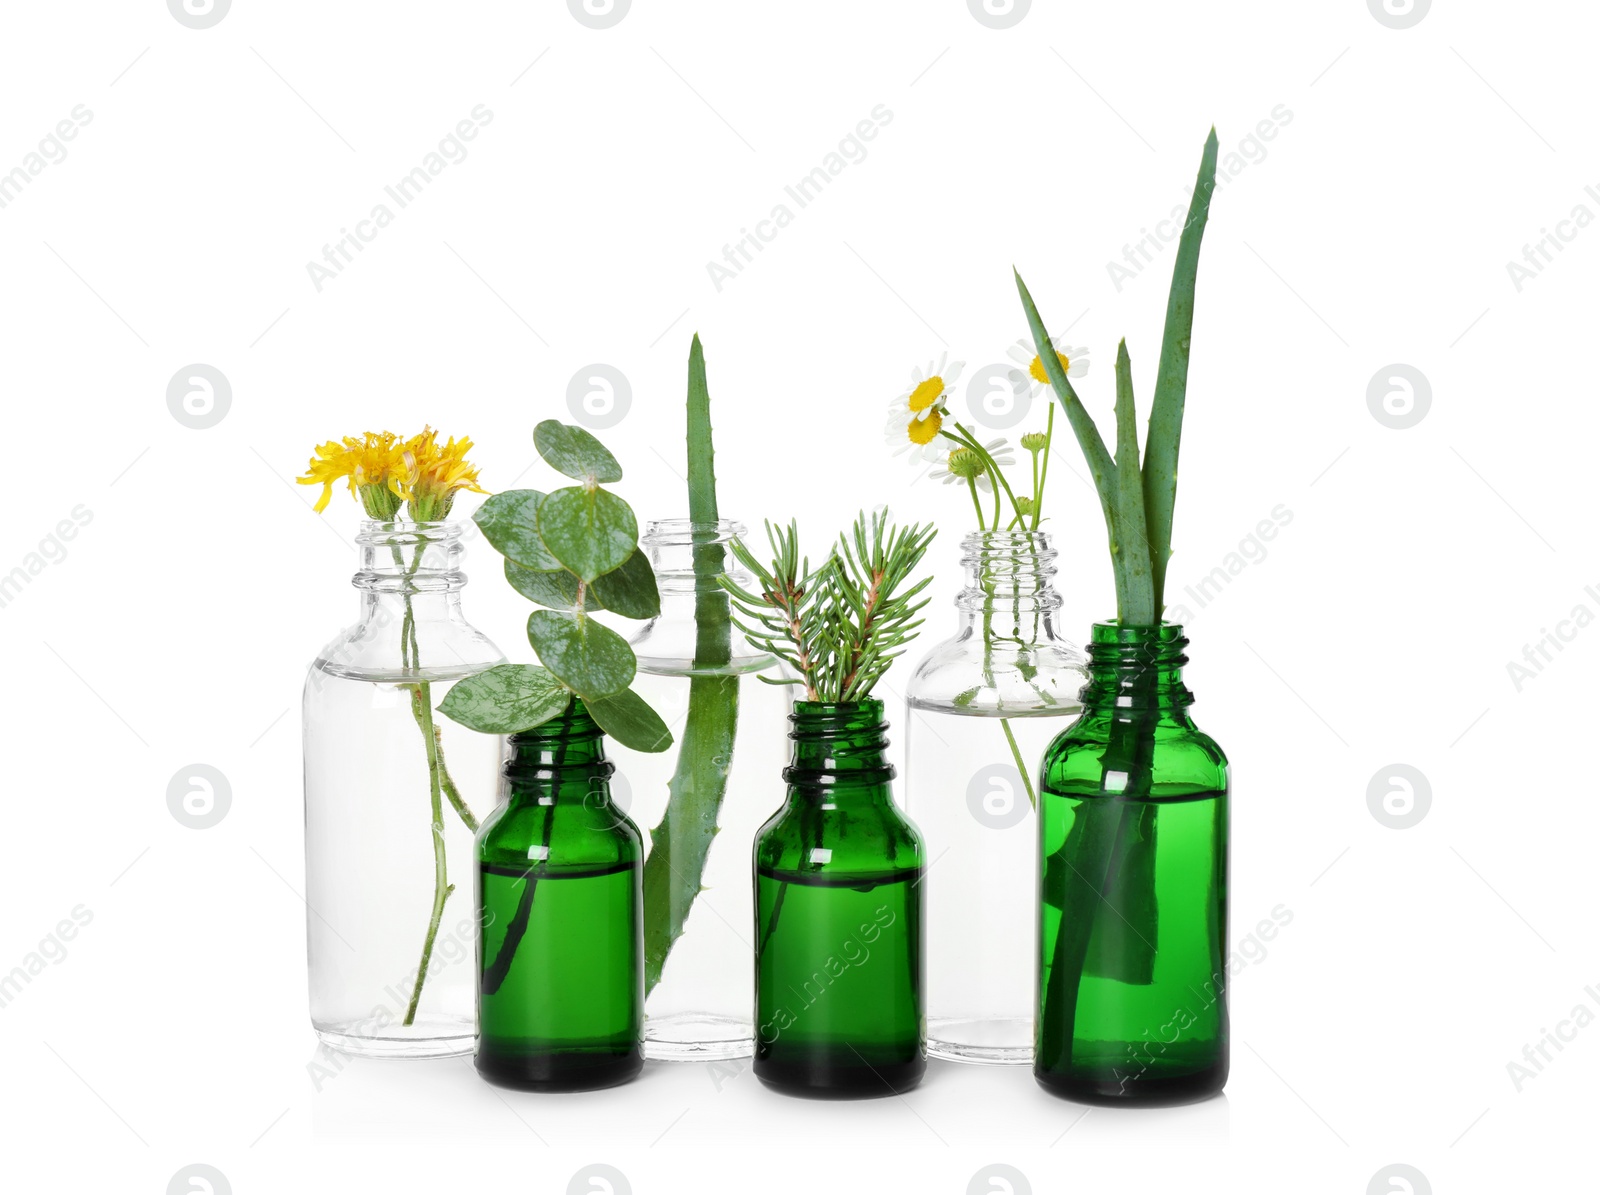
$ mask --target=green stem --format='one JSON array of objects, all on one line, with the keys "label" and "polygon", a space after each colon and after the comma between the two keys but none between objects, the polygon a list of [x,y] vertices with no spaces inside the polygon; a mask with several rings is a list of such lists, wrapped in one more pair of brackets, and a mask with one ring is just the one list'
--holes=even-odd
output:
[{"label": "green stem", "polygon": [[433,731],[430,684],[425,680],[411,686],[414,715],[428,748],[431,814],[431,829],[434,859],[435,889],[429,926],[424,943],[415,984],[403,1024],[410,1027],[414,1021],[446,901],[455,888],[447,880],[439,758]]},{"label": "green stem", "polygon": [[1047,409],[1046,442],[1042,451],[1043,462],[1035,488],[1034,505],[1031,529],[1037,531],[1040,524],[1043,494],[1047,480],[1050,455],[1052,444],[1055,403],[1051,403]]},{"label": "green stem", "polygon": [[1019,773],[1022,778],[1032,808],[1037,808],[1037,801],[1033,785],[1029,777],[1029,772],[1020,752],[1019,746],[1007,719],[1003,718],[1000,720],[1016,764]]},{"label": "green stem", "polygon": [[435,724],[433,731],[435,742],[435,754],[437,759],[441,786],[452,807],[460,817],[464,824],[475,834],[480,826],[478,821],[462,797],[447,768],[442,745],[442,727]]},{"label": "green stem", "polygon": [[967,481],[977,518],[979,530],[983,530],[985,526],[985,520],[977,492],[975,478],[968,478]]}]

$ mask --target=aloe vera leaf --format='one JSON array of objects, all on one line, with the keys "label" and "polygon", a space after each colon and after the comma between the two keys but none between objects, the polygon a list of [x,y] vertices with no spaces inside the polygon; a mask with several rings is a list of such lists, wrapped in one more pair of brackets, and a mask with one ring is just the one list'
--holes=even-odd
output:
[{"label": "aloe vera leaf", "polygon": [[1119,595],[1119,618],[1124,624],[1144,626],[1155,622],[1156,611],[1151,572],[1151,549],[1148,541],[1143,485],[1140,467],[1137,423],[1129,357],[1124,339],[1119,344],[1115,370],[1116,377],[1117,483],[1118,527],[1128,583],[1127,590]]},{"label": "aloe vera leaf", "polygon": [[1128,585],[1126,556],[1120,549],[1115,465],[1093,420],[1072,387],[1050,341],[1045,325],[1020,274],[1014,270],[1015,279],[1037,352],[1059,402],[1066,414],[1083,453],[1102,506],[1112,558],[1119,610],[1123,608]]},{"label": "aloe vera leaf", "polygon": [[1179,242],[1170,290],[1159,366],[1150,410],[1143,476],[1155,604],[1158,616],[1163,606],[1166,569],[1171,553],[1171,537],[1182,423],[1185,405],[1196,280],[1201,244],[1214,189],[1218,142],[1214,127],[1206,140],[1187,219]]},{"label": "aloe vera leaf", "polygon": [[[731,623],[727,596],[716,581],[724,571],[722,545],[708,541],[694,546],[696,648],[687,715],[665,813],[651,833],[651,849],[643,868],[646,995],[658,982],[672,947],[681,934],[698,893],[713,840],[733,754],[738,716],[739,678],[715,673],[731,659]],[[713,527],[719,519],[714,468],[714,452],[703,350],[697,334],[692,341],[688,372],[687,425],[688,489],[691,523],[698,527]]]}]

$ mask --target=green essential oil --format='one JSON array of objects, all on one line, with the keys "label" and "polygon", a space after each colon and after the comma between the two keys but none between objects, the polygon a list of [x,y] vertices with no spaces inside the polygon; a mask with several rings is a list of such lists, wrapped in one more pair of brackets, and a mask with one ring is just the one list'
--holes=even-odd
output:
[{"label": "green essential oil", "polygon": [[794,761],[784,774],[790,786],[787,803],[763,828],[756,845],[756,1042],[753,1072],[769,1086],[795,1094],[878,1097],[911,1089],[924,1074],[922,845],[918,833],[891,800],[881,701],[856,703],[797,703],[793,717]]},{"label": "green essential oil", "polygon": [[1040,772],[1041,865],[1035,1076],[1046,1089],[1077,1100],[1121,1104],[1178,1102],[1214,1094],[1227,1080],[1229,1058],[1226,948],[1229,805],[1227,759],[1187,715],[1191,697],[1181,681],[1182,628],[1122,628],[1102,623],[1091,641],[1091,682],[1083,691],[1084,715],[1048,748]]},{"label": "green essential oil", "polygon": [[776,1084],[888,1094],[913,1086],[923,1073],[920,1001],[923,939],[916,869],[862,883],[848,878],[820,878],[800,872],[760,869],[757,874],[757,899],[765,927],[758,953],[757,981],[763,996],[757,1074]]},{"label": "green essential oil", "polygon": [[478,1070],[491,1083],[523,1090],[562,1091],[608,1086],[633,1078],[642,1067],[641,1036],[643,997],[640,835],[610,798],[608,780],[613,767],[605,760],[600,732],[576,700],[566,715],[511,739],[512,755],[505,768],[509,799],[485,824],[479,835]]}]

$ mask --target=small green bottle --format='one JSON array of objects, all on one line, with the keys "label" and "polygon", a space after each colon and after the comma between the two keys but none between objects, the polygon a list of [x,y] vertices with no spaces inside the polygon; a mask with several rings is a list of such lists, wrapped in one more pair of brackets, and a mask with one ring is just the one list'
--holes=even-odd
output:
[{"label": "small green bottle", "polygon": [[1181,680],[1187,642],[1179,625],[1133,626],[1095,624],[1089,647],[1089,682],[1082,692],[1084,713],[1048,747],[1040,772],[1041,867],[1035,1077],[1048,1090],[1073,1099],[1112,1104],[1167,1103],[1201,1098],[1221,1090],[1228,1076],[1229,1044],[1226,956],[1229,812],[1227,759],[1214,741],[1196,727],[1188,711],[1193,697]]},{"label": "small green bottle", "polygon": [[922,897],[923,849],[919,833],[893,802],[882,701],[872,699],[842,703],[798,701],[791,716],[792,762],[783,775],[789,786],[785,805],[760,829],[755,848],[756,920],[756,1042],[753,1069],[758,1078],[776,1089],[803,1094],[871,1096],[903,1092],[917,1085],[925,1072]]},{"label": "small green bottle", "polygon": [[641,1039],[643,996],[640,833],[612,800],[608,783],[614,766],[606,759],[602,734],[576,697],[564,714],[510,739],[510,756],[504,767],[507,801],[486,820],[477,838],[479,867],[478,1018],[477,1070],[492,1084],[529,1091],[568,1091],[610,1086],[634,1078],[642,1067]]}]

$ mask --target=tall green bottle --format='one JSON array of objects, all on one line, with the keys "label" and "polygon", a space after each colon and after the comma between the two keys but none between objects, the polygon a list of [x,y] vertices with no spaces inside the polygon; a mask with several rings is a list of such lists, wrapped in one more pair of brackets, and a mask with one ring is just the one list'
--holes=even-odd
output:
[{"label": "tall green bottle", "polygon": [[755,848],[756,920],[756,1040],[753,1071],[764,1083],[793,1093],[846,1096],[889,1095],[914,1088],[925,1072],[923,991],[922,844],[919,833],[893,802],[882,701],[870,699],[851,703],[796,702],[791,718],[793,747],[786,803],[759,831]]},{"label": "tall green bottle", "polygon": [[575,697],[565,714],[510,739],[510,756],[504,767],[507,799],[479,831],[478,1072],[491,1083],[524,1091],[566,1091],[608,1086],[629,1080],[640,1072],[643,993],[640,833],[612,800],[608,783],[614,767],[606,758],[601,732]]},{"label": "tall green bottle", "polygon": [[1202,1098],[1223,1088],[1229,1063],[1226,957],[1228,842],[1228,764],[1222,751],[1189,717],[1192,695],[1181,680],[1187,642],[1179,625],[1131,626],[1104,622],[1093,627],[1083,715],[1048,747],[1040,773],[1041,865],[1035,1075],[1042,1086],[1068,1098],[1099,1103],[1167,1103]]}]

